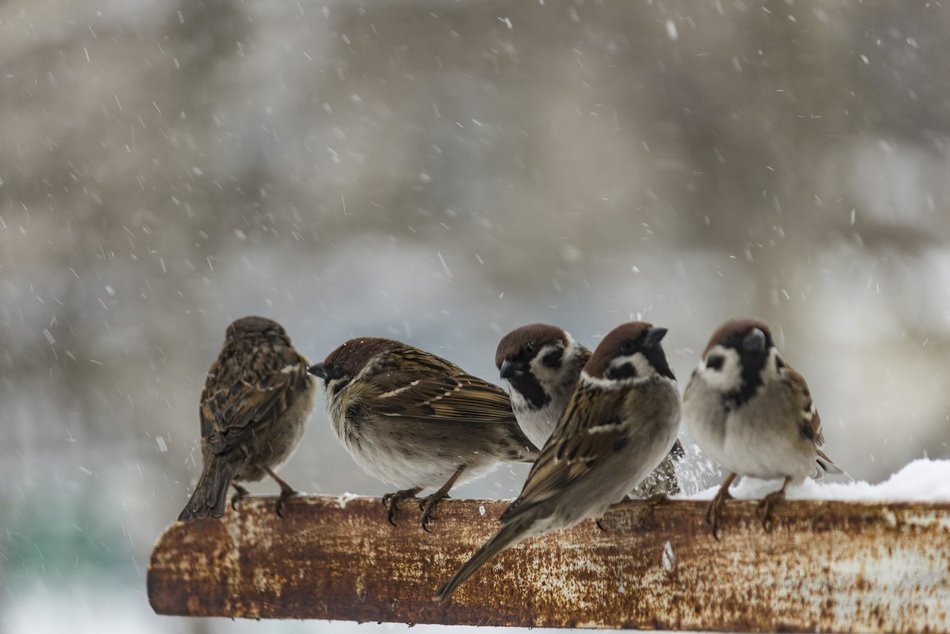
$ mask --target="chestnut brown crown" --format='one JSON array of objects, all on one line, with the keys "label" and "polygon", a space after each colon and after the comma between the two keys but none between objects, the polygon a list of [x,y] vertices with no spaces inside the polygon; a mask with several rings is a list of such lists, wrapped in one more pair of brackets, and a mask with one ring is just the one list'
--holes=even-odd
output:
[{"label": "chestnut brown crown", "polygon": [[232,322],[228,327],[226,331],[226,337],[229,339],[241,337],[277,337],[287,339],[289,344],[289,339],[283,327],[277,322],[267,318],[256,316],[246,316]]},{"label": "chestnut brown crown", "polygon": [[584,368],[584,373],[595,379],[629,378],[637,375],[636,369],[631,362],[620,369],[613,367],[613,360],[623,357],[631,357],[637,353],[641,353],[657,373],[668,378],[675,380],[660,343],[667,332],[667,328],[655,327],[649,322],[629,322],[619,326],[606,335],[596,349]]},{"label": "chestnut brown crown", "polygon": [[[761,345],[764,352],[774,345],[771,332],[767,324],[760,319],[752,317],[730,319],[721,324],[713,333],[702,355],[704,360],[712,348],[717,345],[724,347],[740,350],[753,346]],[[753,333],[757,330],[765,336],[758,342],[759,336]]]},{"label": "chestnut brown crown", "polygon": [[500,368],[505,361],[530,360],[544,345],[561,343],[566,346],[568,341],[565,331],[559,327],[542,323],[534,323],[517,328],[503,337],[499,343],[496,351],[495,362],[496,367]]}]

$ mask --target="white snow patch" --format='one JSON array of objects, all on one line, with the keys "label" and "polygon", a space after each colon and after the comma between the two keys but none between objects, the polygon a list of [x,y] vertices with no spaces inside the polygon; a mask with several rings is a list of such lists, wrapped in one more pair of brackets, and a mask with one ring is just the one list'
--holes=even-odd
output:
[{"label": "white snow patch", "polygon": [[665,24],[666,30],[668,36],[671,41],[678,41],[678,32],[677,27],[675,23],[672,19],[668,19]]},{"label": "white snow patch", "polygon": [[668,572],[673,571],[676,566],[677,558],[672,546],[671,542],[668,540],[664,543],[661,555],[661,564],[664,570]]},{"label": "white snow patch", "polygon": [[[787,490],[787,499],[828,500],[874,502],[950,502],[950,460],[918,459],[908,464],[884,482],[873,484],[864,481],[842,482],[820,482],[808,479],[799,486],[790,486]],[[779,489],[780,480],[761,480],[753,478],[743,478],[738,485],[730,489],[733,496],[739,499],[760,499],[765,495]],[[711,500],[719,485],[684,498],[695,500]]]},{"label": "white snow patch", "polygon": [[360,495],[348,492],[345,492],[337,497],[337,503],[340,508],[346,508],[348,502],[361,497]]}]

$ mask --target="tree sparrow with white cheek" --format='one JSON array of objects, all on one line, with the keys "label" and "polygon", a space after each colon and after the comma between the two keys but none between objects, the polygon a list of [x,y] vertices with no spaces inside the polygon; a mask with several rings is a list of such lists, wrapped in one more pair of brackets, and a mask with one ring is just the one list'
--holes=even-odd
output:
[{"label": "tree sparrow with white cheek", "polygon": [[356,462],[374,477],[402,489],[383,497],[390,522],[394,524],[399,501],[414,497],[424,488],[440,487],[436,492],[420,501],[423,529],[428,531],[428,524],[438,501],[447,496],[452,486],[484,475],[500,462],[534,462],[539,451],[521,431],[512,412],[509,398],[503,389],[466,373],[456,365],[421,349],[389,339],[367,337],[349,340],[337,348],[323,362],[310,367],[310,372],[325,381],[327,409],[335,433]]},{"label": "tree sparrow with white cheek", "polygon": [[764,498],[760,504],[763,526],[769,531],[774,506],[783,498],[789,483],[800,483],[805,477],[820,478],[825,472],[843,473],[820,448],[823,443],[821,421],[804,378],[784,362],[774,344],[768,326],[760,320],[747,318],[728,320],[714,332],[684,393],[683,416],[692,437],[705,454],[731,472],[708,507],[706,519],[717,539],[724,502],[730,498],[729,487],[738,476],[748,476],[764,479],[783,478],[782,488]]},{"label": "tree sparrow with white cheek", "polygon": [[599,518],[611,505],[622,500],[631,489],[654,470],[669,452],[676,438],[680,419],[680,399],[675,380],[660,343],[667,331],[643,322],[631,322],[618,327],[604,338],[584,367],[571,398],[528,476],[520,495],[501,516],[502,529],[476,552],[438,592],[435,600],[444,601],[472,574],[501,551],[527,538],[574,525],[586,518]]},{"label": "tree sparrow with white cheek", "polygon": [[[552,325],[537,323],[517,328],[502,338],[497,348],[495,362],[502,378],[509,383],[512,407],[522,430],[536,446],[544,446],[568,402],[580,377],[581,371],[591,356],[591,352],[562,328]],[[653,473],[636,486],[630,495],[637,498],[649,498],[661,495],[672,495],[680,492],[674,462],[685,455],[682,445],[677,440],[670,452]]]},{"label": "tree sparrow with white cheek", "polygon": [[510,386],[512,407],[522,431],[538,446],[543,446],[549,437],[568,402],[578,381],[581,371],[591,356],[590,350],[574,341],[573,337],[563,329],[552,325],[537,323],[517,328],[501,339],[496,351],[495,363],[502,379],[506,380]]}]

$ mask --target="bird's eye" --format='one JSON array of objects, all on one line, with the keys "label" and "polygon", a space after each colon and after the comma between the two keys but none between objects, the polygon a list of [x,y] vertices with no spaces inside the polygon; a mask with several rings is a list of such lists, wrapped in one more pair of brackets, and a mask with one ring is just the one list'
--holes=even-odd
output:
[{"label": "bird's eye", "polygon": [[528,354],[533,354],[536,352],[537,348],[535,343],[533,342],[527,342],[524,346],[524,351]]},{"label": "bird's eye", "polygon": [[723,367],[725,359],[722,355],[710,355],[706,361],[706,368],[719,371]]},{"label": "bird's eye", "polygon": [[626,340],[620,345],[619,350],[621,354],[626,355],[630,355],[634,353],[636,349],[636,345],[634,341],[630,340]]}]

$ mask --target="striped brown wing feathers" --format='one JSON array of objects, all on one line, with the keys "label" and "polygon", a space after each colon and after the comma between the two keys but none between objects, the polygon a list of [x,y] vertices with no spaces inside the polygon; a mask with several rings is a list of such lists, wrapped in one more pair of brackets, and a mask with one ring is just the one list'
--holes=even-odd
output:
[{"label": "striped brown wing feathers", "polygon": [[258,426],[271,421],[288,409],[294,397],[305,390],[309,377],[307,373],[307,361],[293,349],[282,345],[265,344],[252,354],[247,362],[248,355],[223,353],[211,369],[201,399],[200,412],[202,436],[208,448],[215,454],[228,453],[245,442]]},{"label": "striped brown wing feathers", "polygon": [[437,421],[499,423],[516,424],[507,393],[499,387],[466,373],[457,366],[432,355],[419,355],[412,347],[382,355],[377,364],[373,383],[379,391],[363,401],[363,406],[381,415],[400,416]]},{"label": "striped brown wing feathers", "polygon": [[801,411],[794,413],[801,417],[803,433],[814,441],[815,445],[819,447],[824,444],[824,438],[820,416],[815,406],[806,382],[803,376],[792,368],[788,366],[787,373],[788,380],[792,390],[792,402],[799,406]]},{"label": "striped brown wing feathers", "polygon": [[810,391],[804,378],[800,373],[789,367],[787,373],[788,378],[792,391],[792,400],[796,407],[800,406],[800,411],[794,413],[800,417],[801,433],[813,442],[818,456],[817,461],[823,471],[830,473],[848,475],[842,468],[835,464],[832,460],[821,448],[824,442],[821,419],[811,397]]},{"label": "striped brown wing feathers", "polygon": [[598,463],[618,449],[618,443],[626,443],[628,423],[621,415],[624,410],[623,401],[631,395],[629,390],[606,391],[579,385],[555,429],[529,473],[521,494],[501,516],[501,521],[510,522],[529,509],[554,497],[572,482],[587,476]]}]

